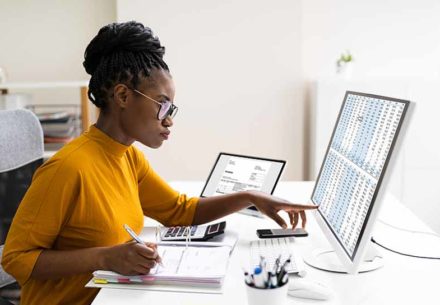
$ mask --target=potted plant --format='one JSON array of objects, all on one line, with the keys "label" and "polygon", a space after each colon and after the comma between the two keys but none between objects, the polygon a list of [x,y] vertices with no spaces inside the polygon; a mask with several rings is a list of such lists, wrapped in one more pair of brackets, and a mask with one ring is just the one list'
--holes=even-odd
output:
[{"label": "potted plant", "polygon": [[349,51],[347,50],[344,54],[344,51],[340,56],[336,62],[336,72],[339,74],[343,74],[347,80],[351,77],[352,71],[353,61],[353,57]]}]

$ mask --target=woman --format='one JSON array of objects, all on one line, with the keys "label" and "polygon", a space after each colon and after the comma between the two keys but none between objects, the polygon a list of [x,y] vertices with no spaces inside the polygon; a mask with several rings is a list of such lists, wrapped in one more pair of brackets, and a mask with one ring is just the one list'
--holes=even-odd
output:
[{"label": "woman", "polygon": [[164,49],[149,28],[135,22],[111,24],[102,28],[86,49],[84,67],[91,76],[89,87],[89,98],[101,110],[97,123],[79,137],[67,145],[36,171],[32,183],[18,209],[6,241],[2,263],[5,270],[16,278],[22,286],[22,305],[35,304],[90,304],[99,290],[84,288],[95,269],[111,270],[127,275],[146,274],[159,260],[155,244],[146,242],[145,245],[135,243],[123,228],[123,224],[127,224],[138,234],[142,229],[144,215],[155,219],[167,226],[201,224],[217,219],[253,204],[263,213],[275,220],[281,226],[286,227],[285,221],[276,213],[284,209],[289,215],[291,223],[295,228],[300,215],[305,226],[305,210],[315,207],[297,205],[257,192],[243,192],[211,198],[188,198],[170,188],[153,170],[141,152],[131,144],[136,140],[151,148],[158,148],[169,136],[177,108],[173,103],[174,95],[174,84],[168,68],[163,59]]}]

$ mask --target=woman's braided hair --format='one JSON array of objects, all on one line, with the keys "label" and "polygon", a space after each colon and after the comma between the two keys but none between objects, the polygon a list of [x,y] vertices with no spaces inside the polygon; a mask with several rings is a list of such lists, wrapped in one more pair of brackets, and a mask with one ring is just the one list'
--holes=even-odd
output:
[{"label": "woman's braided hair", "polygon": [[113,23],[101,28],[98,33],[89,44],[85,51],[83,65],[87,73],[91,75],[89,84],[88,97],[95,105],[103,110],[107,108],[107,102],[110,96],[110,90],[116,83],[124,83],[133,88],[136,88],[139,82],[139,77],[146,77],[150,76],[152,70],[157,68],[169,71],[167,64],[163,60],[163,56],[165,52],[165,48],[161,45],[159,39],[153,35],[151,29],[138,22],[132,21],[123,23]]}]

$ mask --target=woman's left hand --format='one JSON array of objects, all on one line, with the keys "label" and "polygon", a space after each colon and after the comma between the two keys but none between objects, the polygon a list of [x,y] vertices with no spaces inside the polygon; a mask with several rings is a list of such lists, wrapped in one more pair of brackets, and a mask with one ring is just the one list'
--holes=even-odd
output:
[{"label": "woman's left hand", "polygon": [[306,205],[290,203],[289,201],[269,195],[265,193],[256,191],[249,191],[251,197],[251,201],[254,206],[262,213],[266,215],[272,219],[279,224],[282,228],[287,228],[287,225],[283,218],[277,213],[282,210],[287,212],[289,216],[290,222],[294,230],[298,224],[300,216],[302,223],[302,227],[305,228],[307,220],[305,210],[310,210],[317,209],[319,206],[311,205]]}]

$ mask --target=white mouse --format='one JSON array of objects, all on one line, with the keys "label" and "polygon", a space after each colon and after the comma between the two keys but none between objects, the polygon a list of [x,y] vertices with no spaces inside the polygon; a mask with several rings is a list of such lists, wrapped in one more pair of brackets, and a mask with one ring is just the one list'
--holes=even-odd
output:
[{"label": "white mouse", "polygon": [[288,290],[288,294],[294,297],[311,299],[320,300],[326,300],[330,299],[333,295],[333,291],[327,287],[319,283],[306,280],[302,279],[294,278],[289,285]]}]

